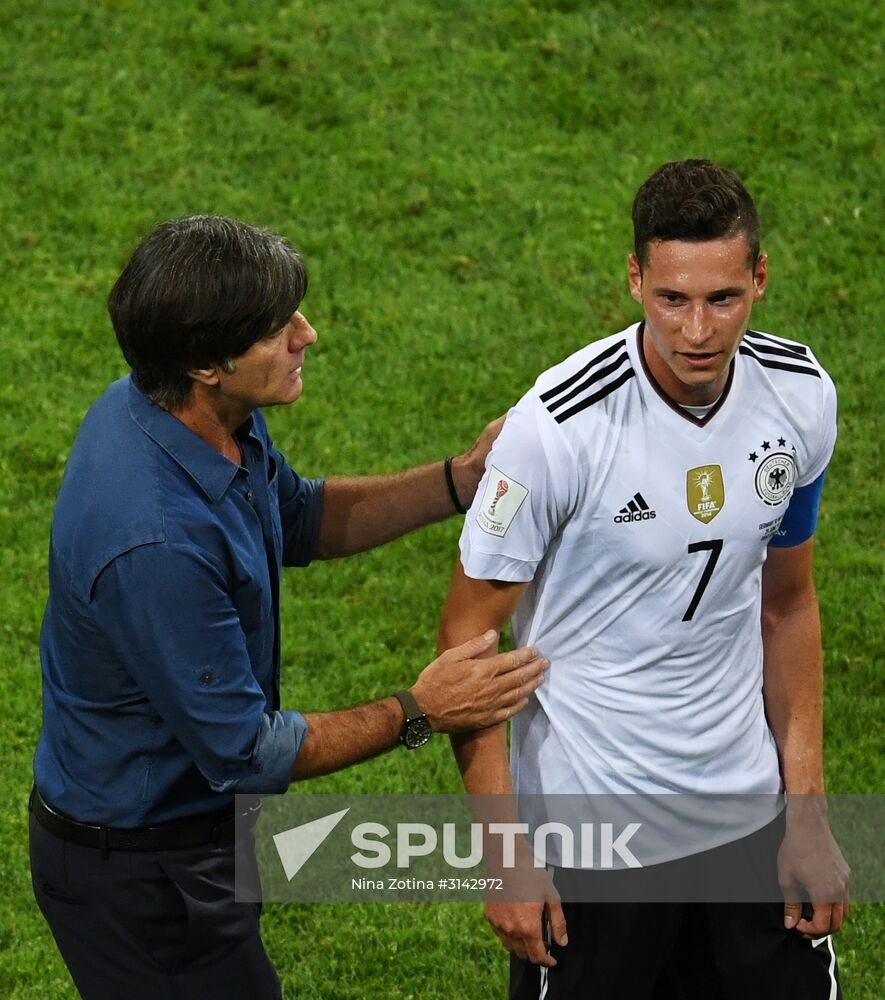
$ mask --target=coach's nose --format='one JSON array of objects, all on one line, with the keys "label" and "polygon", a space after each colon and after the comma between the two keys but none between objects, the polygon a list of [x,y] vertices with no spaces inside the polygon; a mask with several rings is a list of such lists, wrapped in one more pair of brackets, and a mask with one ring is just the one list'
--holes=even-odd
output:
[{"label": "coach's nose", "polygon": [[317,342],[318,336],[315,330],[306,318],[300,311],[296,311],[290,321],[291,330],[289,344],[289,348],[292,353],[296,353],[304,348]]}]

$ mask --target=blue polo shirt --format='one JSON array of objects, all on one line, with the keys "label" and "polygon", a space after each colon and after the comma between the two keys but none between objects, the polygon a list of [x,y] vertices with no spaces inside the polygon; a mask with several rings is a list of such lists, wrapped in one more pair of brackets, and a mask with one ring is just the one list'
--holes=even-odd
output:
[{"label": "blue polo shirt", "polygon": [[316,550],[323,504],[323,481],[300,478],[274,447],[259,410],[235,432],[245,458],[243,467],[230,462],[172,415],[147,399],[128,377],[111,385],[85,416],[67,463],[53,518],[49,559],[49,597],[42,628],[43,727],[35,757],[35,782],[49,805],[80,821],[118,827],[152,825],[229,807],[235,794],[284,792],[308,726],[299,712],[279,710],[280,629],[279,578],[281,565],[307,565]]}]

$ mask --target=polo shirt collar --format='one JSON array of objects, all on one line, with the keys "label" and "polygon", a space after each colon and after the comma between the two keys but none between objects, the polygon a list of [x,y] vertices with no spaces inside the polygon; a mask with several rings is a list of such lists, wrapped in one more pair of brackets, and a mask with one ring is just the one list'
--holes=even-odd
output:
[{"label": "polo shirt collar", "polygon": [[[128,408],[131,417],[141,430],[178,463],[193,479],[210,501],[215,502],[221,498],[233,481],[238,471],[238,466],[227,459],[203,440],[182,422],[160,406],[154,403],[137,388],[130,374],[127,378],[128,384]],[[252,416],[237,431],[238,437],[244,432],[252,432]]]}]

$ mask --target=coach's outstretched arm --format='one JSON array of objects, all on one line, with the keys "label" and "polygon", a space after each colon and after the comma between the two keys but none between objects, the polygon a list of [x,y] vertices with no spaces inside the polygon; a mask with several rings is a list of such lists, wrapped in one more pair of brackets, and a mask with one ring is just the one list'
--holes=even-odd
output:
[{"label": "coach's outstretched arm", "polygon": [[[439,647],[444,648],[483,628],[499,629],[512,617],[528,584],[471,579],[465,575],[462,565],[458,559],[441,617]],[[485,902],[485,916],[507,950],[519,957],[550,968],[557,962],[548,952],[542,936],[542,916],[546,912],[553,938],[559,946],[567,944],[566,923],[558,897],[545,872],[534,869],[533,859],[527,853],[524,859],[526,869],[543,879],[543,890],[547,897],[545,901],[515,902]],[[468,793],[472,795],[493,795],[512,796],[512,785],[507,761],[506,724],[502,723],[479,731],[459,733],[452,735],[453,749]],[[493,655],[494,647],[490,646],[485,655]]]},{"label": "coach's outstretched arm", "polygon": [[[827,822],[823,767],[823,674],[819,612],[812,575],[813,537],[796,547],[770,548],[763,571],[762,610],[765,712],[778,748],[784,785],[788,796],[786,836],[778,858],[780,884],[785,894],[784,925],[812,937],[838,931],[849,911],[848,896],[849,869],[831,833]],[[812,920],[801,919],[800,888],[809,893],[814,911]]]},{"label": "coach's outstretched arm", "polygon": [[[326,559],[349,555],[381,545],[417,528],[452,515],[456,510],[446,477],[444,463],[439,461],[391,475],[366,477],[333,477],[325,479],[324,504],[316,557]],[[451,469],[454,491],[462,508],[469,507],[483,473],[486,457],[504,422],[501,416],[486,426],[478,439],[468,451],[452,460]]]},{"label": "coach's outstretched arm", "polygon": [[[547,663],[534,648],[526,647],[495,656],[498,634],[490,630],[444,652],[422,672],[410,691],[435,732],[451,733],[501,725],[524,707],[530,694],[542,683]],[[377,755],[397,745],[404,722],[402,706],[394,696],[376,702],[344,710],[305,715],[308,731],[296,757],[293,775],[294,780],[326,774]]]}]

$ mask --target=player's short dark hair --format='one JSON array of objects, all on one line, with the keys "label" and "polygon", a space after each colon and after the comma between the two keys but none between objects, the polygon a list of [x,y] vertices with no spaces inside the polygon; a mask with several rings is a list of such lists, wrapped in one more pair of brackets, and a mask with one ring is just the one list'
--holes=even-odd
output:
[{"label": "player's short dark hair", "polygon": [[118,341],[139,388],[154,401],[172,409],[188,400],[193,385],[188,370],[227,364],[265,336],[286,324],[307,292],[308,278],[305,263],[284,237],[227,217],[198,215],[167,221],[156,228],[140,243],[109,294],[108,309]]},{"label": "player's short dark hair", "polygon": [[760,243],[758,215],[753,201],[737,174],[706,159],[687,159],[665,164],[653,173],[639,189],[633,202],[634,252],[641,266],[647,265],[649,244],[654,241],[680,240],[697,242],[733,236],[742,232],[746,234],[749,247],[748,266],[753,267],[758,259]]}]

